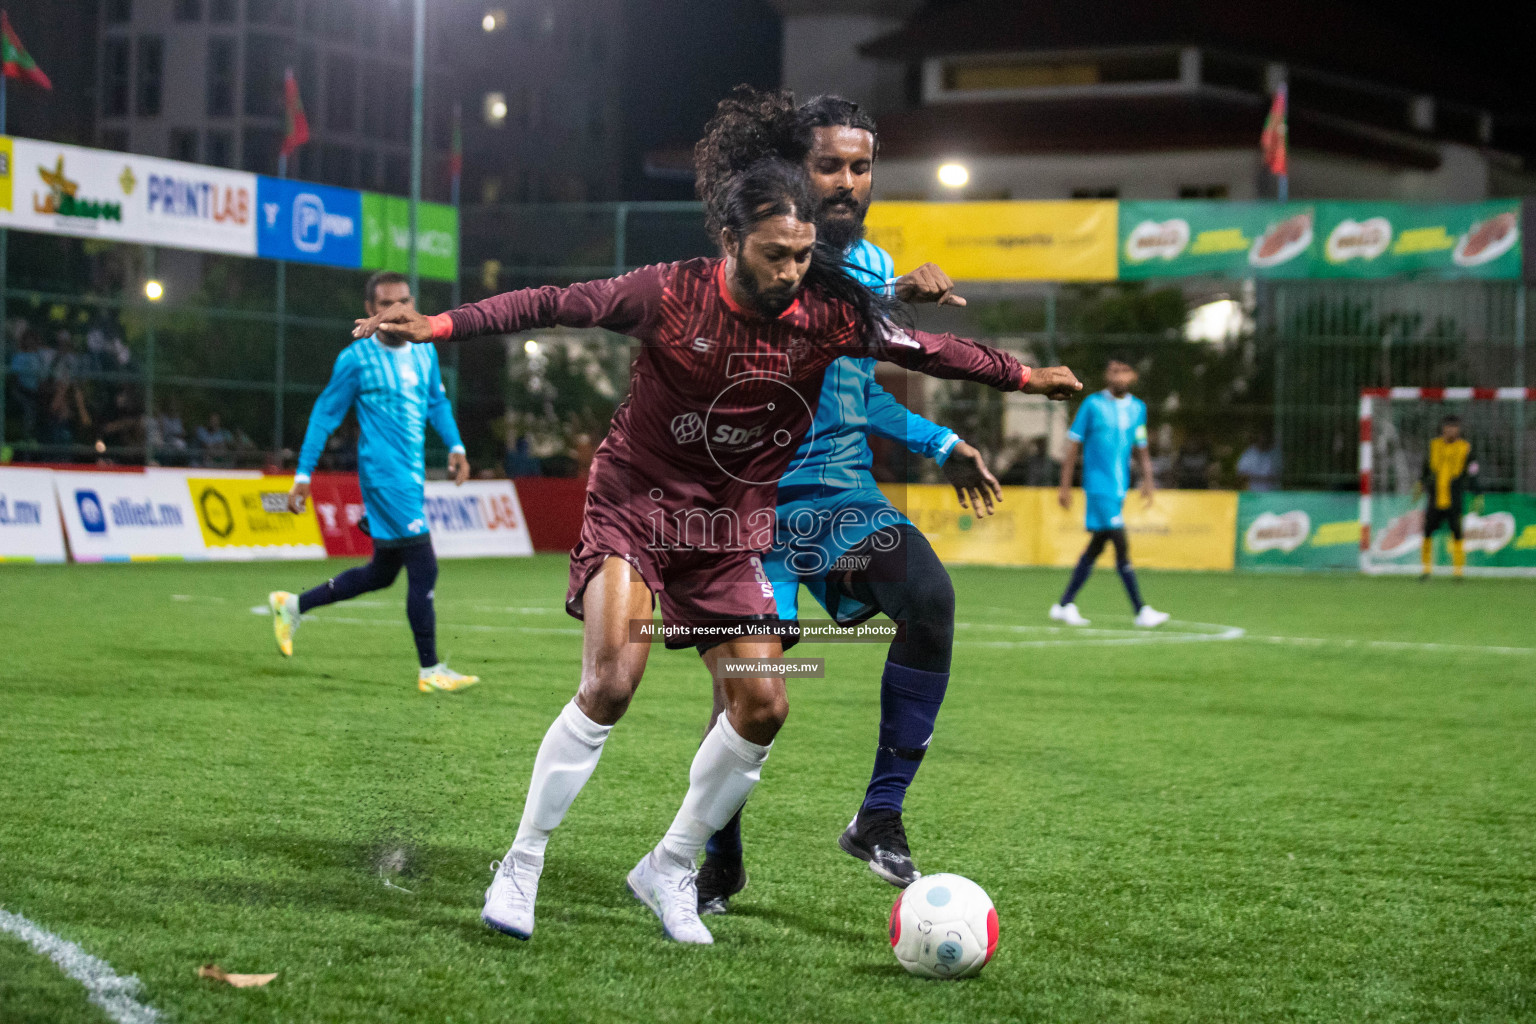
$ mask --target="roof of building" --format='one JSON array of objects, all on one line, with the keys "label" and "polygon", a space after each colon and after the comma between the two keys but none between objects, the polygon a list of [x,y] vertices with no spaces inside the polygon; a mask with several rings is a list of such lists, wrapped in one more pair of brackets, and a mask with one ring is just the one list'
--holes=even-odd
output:
[{"label": "roof of building", "polygon": [[1158,45],[1194,46],[1219,49],[1466,102],[1508,107],[1518,100],[1497,78],[1459,64],[1391,21],[1335,0],[1267,0],[1262,4],[1215,3],[1198,0],[1159,0],[1155,3],[1126,3],[1121,0],[962,0],[945,3],[934,1],[909,18],[902,28],[868,42],[860,49],[866,56],[899,60],[961,54],[1072,50]]},{"label": "roof of building", "polygon": [[[888,158],[940,158],[948,156],[1019,155],[1051,153],[1134,152],[1182,149],[1257,148],[1266,108],[1263,99],[1221,94],[1181,93],[1164,95],[995,102],[939,103],[882,116],[880,123],[881,156]],[[1377,161],[1394,166],[1431,170],[1441,165],[1437,148],[1401,135],[1303,111],[1292,111],[1288,127],[1291,148]]]}]

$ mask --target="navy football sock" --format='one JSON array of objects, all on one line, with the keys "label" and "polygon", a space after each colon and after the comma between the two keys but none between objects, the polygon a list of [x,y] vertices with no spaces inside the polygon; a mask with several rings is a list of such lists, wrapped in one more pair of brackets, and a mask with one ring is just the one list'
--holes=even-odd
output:
[{"label": "navy football sock", "polygon": [[1080,558],[1074,569],[1068,585],[1059,602],[1063,606],[1073,603],[1075,596],[1087,581],[1092,572],[1097,555],[1085,553]]},{"label": "navy football sock", "polygon": [[1128,562],[1117,566],[1118,571],[1134,609],[1139,612],[1144,605],[1139,589],[1137,578],[1133,567]]},{"label": "navy football sock", "polygon": [[950,673],[928,672],[887,661],[882,678],[879,742],[874,768],[862,810],[901,812],[906,791],[915,775],[933,733],[936,720],[947,686]]},{"label": "navy football sock", "polygon": [[724,858],[728,860],[740,860],[742,856],[741,830],[742,810],[738,810],[728,823],[710,837],[705,846],[706,856],[712,858]]},{"label": "navy football sock", "polygon": [[429,668],[439,663],[435,643],[435,609],[434,598],[438,569],[434,551],[429,542],[400,549],[407,574],[408,592],[406,605],[407,617],[411,627],[421,668]]}]

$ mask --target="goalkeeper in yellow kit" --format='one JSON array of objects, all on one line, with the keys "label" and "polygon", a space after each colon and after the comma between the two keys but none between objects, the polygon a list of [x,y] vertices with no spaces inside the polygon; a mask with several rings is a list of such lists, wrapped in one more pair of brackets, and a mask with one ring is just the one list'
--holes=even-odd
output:
[{"label": "goalkeeper in yellow kit", "polygon": [[1428,496],[1424,519],[1422,550],[1423,580],[1432,574],[1434,534],[1444,525],[1453,536],[1450,544],[1455,577],[1462,577],[1466,563],[1463,536],[1463,512],[1466,492],[1470,489],[1475,495],[1473,510],[1475,514],[1481,513],[1483,504],[1478,478],[1479,467],[1469,442],[1461,436],[1461,422],[1458,416],[1451,415],[1442,418],[1439,435],[1430,441],[1421,481],[1415,488],[1415,499],[1427,488]]}]

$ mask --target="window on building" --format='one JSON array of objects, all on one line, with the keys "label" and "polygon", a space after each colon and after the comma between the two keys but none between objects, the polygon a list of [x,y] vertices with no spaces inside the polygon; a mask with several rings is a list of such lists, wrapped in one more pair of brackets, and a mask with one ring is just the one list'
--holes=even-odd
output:
[{"label": "window on building", "polygon": [[[246,115],[281,117],[284,111],[284,72],[292,63],[292,53],[283,38],[253,32],[245,37],[244,86],[243,110]],[[301,87],[301,98],[313,105],[315,99],[314,95],[305,96]]]},{"label": "window on building", "polygon": [[604,119],[603,106],[600,100],[594,98],[588,101],[588,118],[587,128],[589,137],[594,140],[600,139],[604,132]]},{"label": "window on building", "polygon": [[[289,26],[293,24],[295,13],[295,0],[246,0],[246,18],[249,23],[270,25]],[[328,0],[328,4],[340,2],[338,0]]]},{"label": "window on building", "polygon": [[282,132],[274,129],[249,127],[244,130],[242,138],[243,158],[243,169],[257,173],[273,174],[277,171],[279,151],[282,139]]},{"label": "window on building", "polygon": [[137,41],[137,70],[135,84],[135,110],[137,115],[143,117],[154,117],[160,115],[163,83],[163,38],[156,36],[141,36]]},{"label": "window on building", "polygon": [[104,149],[122,152],[128,151],[128,134],[125,129],[117,128],[110,128],[99,131],[99,145]]},{"label": "window on building", "polygon": [[944,67],[942,79],[944,92],[1006,91],[1023,92],[1045,89],[1117,84],[1178,81],[1180,76],[1179,52],[1170,50],[1166,52],[1107,55],[1083,59],[1051,60],[1036,58],[1018,58],[975,60],[958,60]]},{"label": "window on building", "polygon": [[234,23],[237,13],[236,0],[209,0],[208,6],[209,20],[215,23]]},{"label": "window on building", "polygon": [[132,0],[107,0],[105,7],[105,13],[106,21],[110,24],[126,23],[132,20]]},{"label": "window on building", "polygon": [[326,71],[326,126],[334,131],[350,132],[355,130],[357,123],[357,64],[351,57],[332,56]]},{"label": "window on building", "polygon": [[232,132],[225,130],[210,130],[206,133],[205,142],[204,162],[213,166],[226,167],[234,167],[234,145]]},{"label": "window on building", "polygon": [[174,11],[175,20],[182,22],[196,22],[202,19],[202,0],[176,0]]},{"label": "window on building", "polygon": [[1071,199],[1115,199],[1119,197],[1119,189],[1115,187],[1082,187],[1071,190]]},{"label": "window on building", "polygon": [[233,116],[235,110],[236,40],[230,37],[210,37],[208,44],[206,114],[211,117]]},{"label": "window on building", "polygon": [[171,159],[195,163],[199,161],[198,145],[199,139],[199,134],[197,130],[192,128],[172,128],[169,134],[169,155]]},{"label": "window on building", "polygon": [[1229,194],[1228,186],[1224,184],[1205,184],[1201,185],[1180,185],[1178,193],[1180,199],[1226,199]]},{"label": "window on building", "polygon": [[326,22],[326,34],[333,41],[351,41],[355,39],[357,28],[357,12],[353,0],[325,0]]},{"label": "window on building", "polygon": [[604,27],[602,21],[594,21],[591,27],[588,43],[589,52],[591,57],[594,61],[600,61],[604,59],[606,51],[606,43],[604,33]]},{"label": "window on building", "polygon": [[130,56],[128,39],[120,37],[109,37],[105,40],[103,55],[103,117],[122,117],[128,115],[130,84]]},{"label": "window on building", "polygon": [[355,151],[348,147],[329,144],[321,147],[321,163],[320,174],[321,180],[325,183],[340,187],[351,188],[357,187],[357,161]]},{"label": "window on building", "polygon": [[364,150],[357,153],[358,161],[357,165],[358,181],[358,187],[371,190],[379,188],[380,184],[378,180],[379,165],[378,154],[372,150]]},{"label": "window on building", "polygon": [[384,192],[401,196],[409,192],[410,171],[408,157],[403,154],[390,155],[385,158],[384,172]]}]

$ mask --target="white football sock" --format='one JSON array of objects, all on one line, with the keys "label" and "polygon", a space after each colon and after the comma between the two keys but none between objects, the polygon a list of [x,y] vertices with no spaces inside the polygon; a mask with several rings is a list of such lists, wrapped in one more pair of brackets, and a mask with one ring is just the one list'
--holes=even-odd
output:
[{"label": "white football sock", "polygon": [[697,751],[690,770],[690,786],[681,808],[658,848],[681,864],[692,865],[708,838],[725,825],[743,805],[759,780],[762,766],[771,750],[771,744],[762,746],[743,739],[731,725],[727,714],[722,714]]},{"label": "white football sock", "polygon": [[573,699],[564,708],[547,732],[538,751],[523,814],[511,851],[523,858],[542,861],[550,834],[559,824],[596,767],[606,740],[613,727],[597,724],[584,714]]}]

